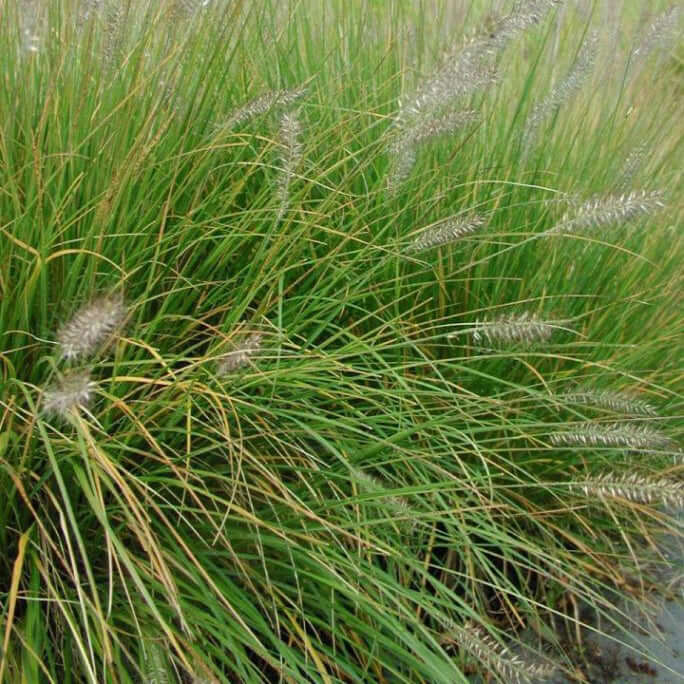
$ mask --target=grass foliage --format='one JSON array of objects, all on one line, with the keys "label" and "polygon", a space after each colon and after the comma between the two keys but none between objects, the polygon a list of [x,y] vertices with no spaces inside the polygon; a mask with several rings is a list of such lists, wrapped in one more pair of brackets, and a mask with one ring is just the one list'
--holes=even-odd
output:
[{"label": "grass foliage", "polygon": [[[681,59],[668,3],[481,2],[213,1],[129,2],[1,0],[0,13],[0,452],[0,678],[10,682],[461,682],[474,671],[512,681],[572,668],[565,628],[580,618],[565,608],[587,600],[605,614],[627,585],[636,601],[649,586],[643,571],[656,531],[676,524],[658,512],[658,502],[681,503],[681,206]],[[522,654],[518,635],[526,627],[540,635],[536,652]]]}]

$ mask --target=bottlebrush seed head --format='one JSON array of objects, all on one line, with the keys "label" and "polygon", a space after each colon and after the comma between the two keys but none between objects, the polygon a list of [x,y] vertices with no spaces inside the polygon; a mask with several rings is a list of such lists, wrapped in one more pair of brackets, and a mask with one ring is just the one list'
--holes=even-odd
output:
[{"label": "bottlebrush seed head", "polygon": [[634,57],[645,59],[656,49],[665,49],[680,35],[679,30],[679,20],[682,8],[676,5],[659,15],[646,31],[639,45],[633,52]]},{"label": "bottlebrush seed head", "polygon": [[592,73],[598,49],[598,35],[595,31],[585,41],[575,63],[567,75],[542,101],[535,105],[525,125],[522,142],[527,152],[535,139],[538,131],[544,119],[568,101],[582,86]]},{"label": "bottlebrush seed head", "polygon": [[401,129],[401,132],[389,147],[390,165],[388,180],[388,188],[392,195],[409,176],[415,164],[420,147],[443,135],[451,134],[468,124],[478,119],[479,115],[473,111],[449,111],[444,114],[429,110],[422,115],[409,122],[398,118],[395,122],[396,127]]},{"label": "bottlebrush seed head", "polygon": [[458,219],[450,218],[442,221],[420,233],[407,248],[407,252],[412,253],[424,251],[439,246],[454,242],[482,228],[486,223],[486,219],[479,215],[476,215]]},{"label": "bottlebrush seed head", "polygon": [[573,484],[570,488],[581,490],[587,497],[604,496],[622,498],[642,503],[661,503],[672,506],[684,507],[684,482],[680,482],[666,479],[648,479],[635,473],[617,474],[607,472],[581,482]]},{"label": "bottlebrush seed head", "polygon": [[620,222],[627,222],[642,216],[653,213],[665,206],[662,193],[658,191],[637,191],[617,196],[598,197],[579,204],[575,212],[566,212],[559,225],[551,229],[550,233],[570,233]]},{"label": "bottlebrush seed head", "polygon": [[62,377],[52,386],[44,392],[43,401],[43,410],[47,413],[58,415],[65,418],[79,408],[88,406],[92,399],[97,384],[91,380],[90,371],[84,370],[71,372]]},{"label": "bottlebrush seed head", "polygon": [[447,112],[439,116],[435,115],[429,116],[407,131],[408,136],[412,137],[412,141],[416,144],[422,144],[430,141],[440,136],[451,134],[462,128],[466,125],[479,120],[479,115],[476,111],[468,110],[460,111]]},{"label": "bottlebrush seed head", "polygon": [[244,105],[233,112],[225,123],[219,128],[230,129],[245,123],[255,117],[266,113],[276,107],[286,107],[293,104],[307,93],[307,87],[300,87],[295,89],[270,91],[260,96],[249,101]]},{"label": "bottlebrush seed head", "polygon": [[468,621],[462,626],[450,624],[441,639],[442,643],[458,645],[485,668],[495,670],[505,681],[516,683],[551,678],[557,667],[551,663],[536,662],[513,652],[507,647],[497,641],[482,627],[472,621]]},{"label": "bottlebrush seed head", "polygon": [[623,163],[615,187],[617,192],[628,193],[633,179],[637,174],[643,165],[648,155],[648,147],[645,143],[635,147],[629,154]]},{"label": "bottlebrush seed head", "polygon": [[204,9],[208,3],[207,0],[174,0],[171,7],[172,12],[172,16],[180,18],[185,17],[183,16],[189,17]]},{"label": "bottlebrush seed head", "polygon": [[612,411],[629,415],[634,415],[657,416],[657,411],[653,406],[628,394],[619,392],[588,390],[579,390],[562,394],[558,397],[565,402],[608,409]]},{"label": "bottlebrush seed head", "polygon": [[584,423],[571,430],[553,433],[550,438],[553,446],[595,446],[618,447],[639,450],[676,448],[676,443],[671,438],[664,434],[645,426],[619,423],[604,425],[589,423]]},{"label": "bottlebrush seed head", "polygon": [[261,347],[262,337],[261,333],[253,333],[246,337],[242,343],[218,361],[217,371],[219,375],[223,375],[231,373],[249,364],[251,357],[258,352]]},{"label": "bottlebrush seed head", "polygon": [[403,129],[418,128],[438,119],[440,111],[446,108],[452,108],[456,100],[478,89],[495,82],[495,68],[484,62],[485,53],[482,41],[473,40],[458,51],[445,55],[442,66],[435,73],[419,84],[415,92],[402,98],[399,111],[394,124]]},{"label": "bottlebrush seed head", "polygon": [[57,338],[61,349],[61,357],[70,360],[84,357],[92,356],[98,349],[122,324],[126,315],[126,308],[122,297],[115,295],[96,298],[76,312],[74,316],[59,330]]},{"label": "bottlebrush seed head", "polygon": [[473,342],[479,345],[501,343],[511,344],[520,342],[529,344],[546,341],[550,338],[554,330],[559,326],[560,322],[546,321],[527,311],[521,314],[503,316],[491,321],[477,322],[476,326],[471,335]]},{"label": "bottlebrush seed head", "polygon": [[513,39],[541,20],[545,14],[563,0],[527,0],[519,4],[515,12],[499,20],[494,28],[470,40],[464,45],[447,52],[442,60],[442,64],[435,72],[419,83],[415,91],[401,99],[394,125],[403,132],[390,148],[391,165],[388,180],[388,189],[391,194],[396,193],[399,186],[409,175],[414,165],[417,153],[416,146],[444,133],[449,133],[477,118],[475,112],[459,110],[453,106],[457,100],[496,82],[497,74],[495,59]]},{"label": "bottlebrush seed head", "polygon": [[417,156],[417,146],[411,143],[405,145],[393,147],[391,151],[391,164],[387,182],[388,191],[392,194],[396,194],[402,184],[409,176],[416,162]]},{"label": "bottlebrush seed head", "polygon": [[294,112],[286,112],[281,116],[279,128],[279,140],[282,147],[280,166],[281,170],[278,180],[278,197],[279,201],[278,220],[283,216],[289,204],[290,186],[303,155],[301,141],[302,127],[298,114]]},{"label": "bottlebrush seed head", "polygon": [[[416,512],[410,505],[406,499],[402,497],[393,495],[383,495],[382,500],[383,504],[395,514],[403,519],[401,522],[406,524],[409,529],[413,529],[416,523]],[[362,490],[371,493],[386,493],[387,490],[381,481],[374,477],[358,469],[352,469],[352,473]]]},{"label": "bottlebrush seed head", "polygon": [[103,47],[103,53],[104,63],[107,68],[114,66],[114,62],[120,60],[124,36],[124,32],[126,20],[127,9],[123,2],[116,0],[105,3],[104,10],[104,17],[105,39]]},{"label": "bottlebrush seed head", "polygon": [[560,4],[563,0],[527,0],[518,4],[516,11],[500,19],[493,28],[470,40],[466,44],[446,53],[442,61],[442,66],[420,83],[415,91],[402,99],[397,121],[400,125],[410,120],[419,121],[434,116],[440,108],[452,105],[455,100],[465,96],[496,81],[496,67],[492,62],[507,46],[511,41],[531,27],[540,22],[553,7]]},{"label": "bottlebrush seed head", "polygon": [[516,11],[504,17],[497,22],[489,37],[490,50],[500,52],[507,46],[509,42],[532,27],[540,23],[548,12],[565,0],[526,0],[518,4]]}]

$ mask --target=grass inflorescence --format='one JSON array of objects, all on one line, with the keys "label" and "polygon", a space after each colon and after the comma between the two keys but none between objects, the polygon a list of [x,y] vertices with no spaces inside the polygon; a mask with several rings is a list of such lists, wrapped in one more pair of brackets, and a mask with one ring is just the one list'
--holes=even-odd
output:
[{"label": "grass inflorescence", "polygon": [[[518,314],[507,314],[488,320],[477,321],[470,334],[473,343],[480,346],[491,345],[535,344],[549,341],[555,330],[566,325],[563,321],[548,320],[528,311],[524,311]],[[456,336],[460,333],[454,332],[451,336]]]},{"label": "grass inflorescence", "polygon": [[569,233],[601,228],[607,225],[616,224],[624,225],[642,216],[646,216],[662,209],[665,205],[663,201],[663,193],[659,191],[645,191],[641,190],[619,195],[609,195],[597,197],[576,204],[579,205],[565,214],[560,223],[550,232],[563,233]]},{"label": "grass inflorescence", "polygon": [[635,425],[628,423],[615,423],[607,425],[591,423],[586,423],[575,426],[567,431],[556,432],[551,435],[551,442],[556,446],[610,446],[637,449],[665,449],[669,447],[674,447],[676,443],[666,434],[644,425]]},{"label": "grass inflorescence", "polygon": [[51,413],[65,418],[80,408],[86,408],[92,400],[96,384],[92,379],[89,370],[81,370],[69,372],[44,391],[44,409],[47,413]]},{"label": "grass inflorescence", "polygon": [[258,116],[265,114],[275,109],[280,109],[294,105],[299,100],[307,93],[305,86],[296,88],[272,91],[268,92],[256,97],[244,104],[236,108],[218,128],[228,130],[241,125]]},{"label": "grass inflorescence", "polygon": [[[682,504],[681,467],[670,458],[681,453],[681,266],[678,83],[680,65],[671,36],[678,17],[667,0],[655,0],[643,18],[631,2],[610,3],[610,36],[605,30],[605,5],[544,0],[402,3],[196,1],[0,0],[0,53],[4,82],[0,100],[0,682],[466,682],[469,674],[520,682],[574,669],[572,644],[553,635],[559,620],[572,635],[580,624],[565,607],[589,601],[611,620],[607,591],[623,592],[627,576],[646,580],[642,542],[675,523],[653,507]],[[531,628],[541,636],[533,650],[521,643]]]},{"label": "grass inflorescence", "polygon": [[261,348],[263,335],[260,333],[252,333],[244,337],[234,349],[223,356],[219,361],[217,365],[217,371],[219,375],[224,375],[235,371],[249,364],[251,359],[258,353]]},{"label": "grass inflorescence", "polygon": [[637,473],[617,473],[607,472],[592,477],[581,483],[574,484],[573,489],[582,491],[587,497],[604,497],[621,498],[642,503],[662,503],[674,507],[684,508],[684,482],[663,478],[657,479],[649,478]]},{"label": "grass inflorescence", "polygon": [[590,76],[595,62],[598,42],[598,35],[595,31],[589,37],[585,38],[581,49],[571,69],[565,77],[542,101],[534,105],[533,109],[524,127],[524,137],[523,144],[528,148],[532,145],[545,118],[564,104],[577,92],[581,89],[584,83]]},{"label": "grass inflorescence", "polygon": [[64,359],[74,360],[94,355],[102,344],[120,327],[126,316],[126,310],[122,296],[115,296],[97,297],[77,311],[60,329],[57,336],[61,355]]},{"label": "grass inflorescence", "polygon": [[422,252],[440,246],[447,245],[482,229],[486,224],[486,219],[478,215],[465,217],[444,219],[422,231],[407,247],[407,253]]},{"label": "grass inflorescence", "polygon": [[565,404],[579,404],[608,409],[614,412],[630,415],[639,415],[656,417],[658,413],[654,406],[628,393],[605,390],[594,390],[587,388],[580,388],[573,391],[563,393],[560,398]]},{"label": "grass inflorescence", "polygon": [[496,640],[481,626],[470,621],[461,626],[453,626],[442,635],[442,642],[461,647],[470,657],[475,658],[477,662],[485,664],[507,682],[516,683],[535,681],[545,681],[551,678],[557,669],[553,663],[536,662],[511,651],[510,648]]}]

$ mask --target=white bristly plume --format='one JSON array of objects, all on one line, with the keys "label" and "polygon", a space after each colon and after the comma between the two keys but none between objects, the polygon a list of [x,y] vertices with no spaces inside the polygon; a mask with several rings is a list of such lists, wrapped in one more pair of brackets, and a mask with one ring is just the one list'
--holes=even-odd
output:
[{"label": "white bristly plume", "polygon": [[551,443],[555,446],[599,446],[625,448],[635,450],[655,450],[676,449],[677,445],[670,437],[658,431],[646,426],[628,423],[598,424],[588,422],[577,425],[570,430],[560,432],[556,432],[551,435]]},{"label": "white bristly plume", "polygon": [[407,246],[406,251],[409,253],[416,253],[454,242],[479,230],[486,225],[486,219],[479,215],[474,215],[466,217],[446,219],[423,231]]},{"label": "white bristly plume", "polygon": [[290,185],[295,176],[297,168],[300,164],[303,155],[301,142],[302,128],[300,119],[297,112],[286,112],[281,116],[279,130],[279,141],[281,145],[281,171],[278,181],[278,195],[279,205],[277,218],[280,220],[289,206],[290,192]]},{"label": "white bristly plume", "polygon": [[86,370],[80,370],[68,374],[59,379],[56,383],[44,392],[43,401],[43,410],[47,413],[66,418],[80,408],[86,408],[92,400],[96,386],[95,382],[91,380],[90,371]]},{"label": "white bristly plume", "polygon": [[589,497],[606,497],[621,498],[642,503],[658,503],[678,507],[684,507],[684,482],[666,479],[651,479],[643,477],[635,473],[617,474],[607,472],[581,482],[572,484],[571,489],[579,490]]},{"label": "white bristly plume", "polygon": [[251,357],[255,355],[261,347],[262,337],[261,333],[252,333],[245,338],[235,349],[224,356],[219,361],[217,367],[217,373],[220,375],[225,375],[233,372],[249,364]]},{"label": "white bristly plume", "polygon": [[243,124],[257,116],[264,114],[277,107],[287,107],[292,105],[305,95],[307,91],[306,87],[295,88],[297,89],[271,91],[249,101],[244,105],[233,111],[225,123],[220,125],[219,128],[227,130]]},{"label": "white bristly plume", "polygon": [[655,212],[664,207],[663,193],[658,191],[635,191],[624,195],[601,196],[582,202],[575,202],[576,210],[566,212],[559,224],[550,230],[547,234],[558,234],[580,232],[587,230],[617,223],[625,223]]},{"label": "white bristly plume", "polygon": [[485,671],[493,670],[499,674],[505,682],[509,682],[513,684],[549,679],[557,669],[553,663],[542,663],[512,652],[511,649],[497,641],[481,626],[471,620],[461,626],[449,624],[441,638],[442,643],[460,647],[479,663]]},{"label": "white bristly plume", "polygon": [[60,347],[62,357],[71,360],[94,355],[108,338],[115,333],[124,321],[126,314],[126,309],[122,296],[117,295],[96,298],[79,310],[59,331],[57,337]]},{"label": "white bristly plume", "polygon": [[[524,343],[528,345],[549,340],[555,330],[566,325],[564,321],[548,321],[528,312],[513,315],[505,315],[489,321],[478,321],[473,329],[469,331],[473,343],[481,346],[487,344],[509,344]],[[455,337],[462,333],[456,332],[449,335],[449,337]]]}]

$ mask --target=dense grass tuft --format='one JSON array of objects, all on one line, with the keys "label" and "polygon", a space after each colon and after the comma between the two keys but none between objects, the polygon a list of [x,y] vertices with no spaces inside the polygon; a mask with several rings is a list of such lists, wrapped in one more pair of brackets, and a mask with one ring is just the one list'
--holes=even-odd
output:
[{"label": "dense grass tuft", "polygon": [[[644,572],[657,532],[677,526],[656,507],[681,504],[681,294],[681,54],[671,31],[679,16],[666,2],[563,3],[559,0],[502,2],[192,1],[147,2],[0,0],[0,56],[4,80],[0,100],[0,680],[11,682],[462,682],[476,672],[510,682],[574,671],[572,642],[580,614],[565,607],[589,602],[610,622],[616,594],[638,603],[649,586]],[[539,636],[534,650],[523,646],[523,632]]]}]

